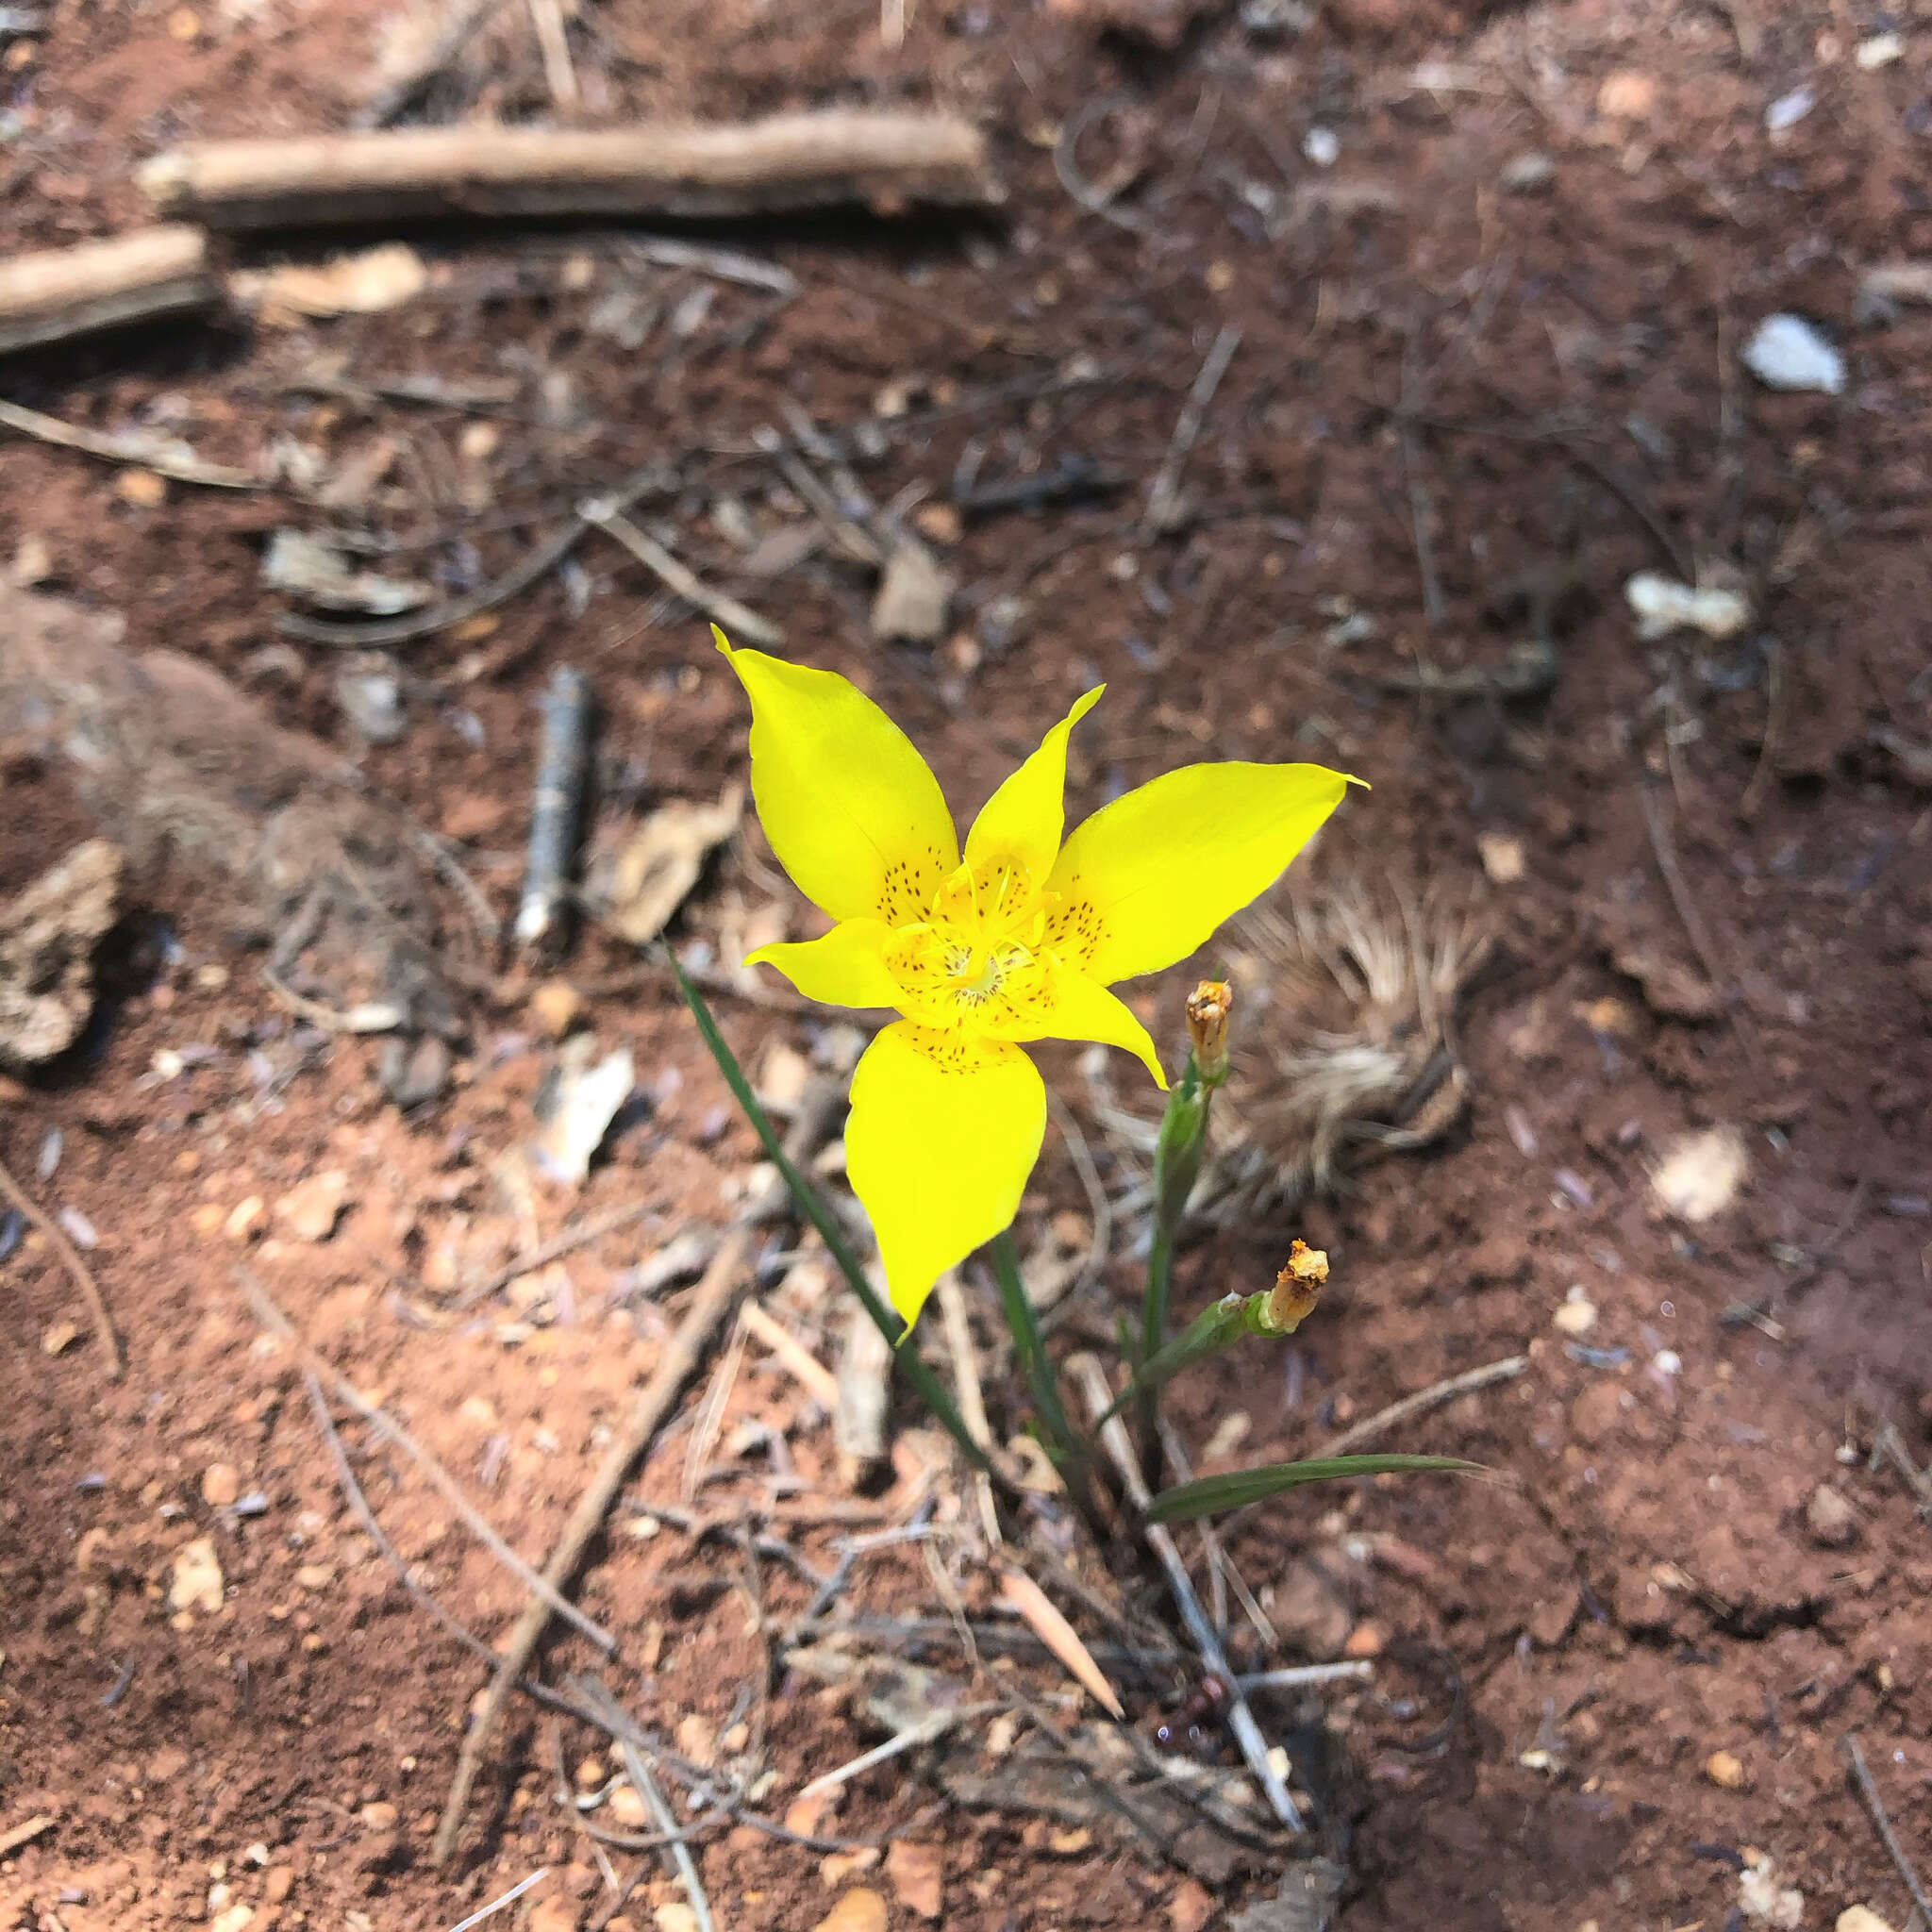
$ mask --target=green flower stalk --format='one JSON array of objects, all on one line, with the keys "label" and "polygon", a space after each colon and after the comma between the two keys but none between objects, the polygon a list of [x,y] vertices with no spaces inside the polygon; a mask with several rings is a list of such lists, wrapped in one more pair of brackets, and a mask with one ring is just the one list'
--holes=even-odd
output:
[{"label": "green flower stalk", "polygon": [[1143,1361],[1129,1387],[1114,1405],[1115,1410],[1129,1399],[1144,1402],[1179,1372],[1247,1337],[1276,1339],[1292,1334],[1318,1304],[1321,1286],[1328,1276],[1328,1256],[1298,1240],[1293,1241],[1289,1263],[1279,1272],[1274,1288],[1250,1295],[1231,1293],[1207,1307],[1179,1336]]},{"label": "green flower stalk", "polygon": [[[1153,1231],[1143,1304],[1137,1382],[1167,1345],[1174,1254],[1185,1210],[1204,1163],[1212,1094],[1228,1076],[1227,1041],[1233,1000],[1231,988],[1222,981],[1201,981],[1186,1002],[1191,1048],[1186,1068],[1170,1091],[1155,1151]],[[1153,1385],[1147,1385],[1140,1395],[1137,1417],[1141,1455],[1152,1486],[1158,1486],[1159,1456]]]}]

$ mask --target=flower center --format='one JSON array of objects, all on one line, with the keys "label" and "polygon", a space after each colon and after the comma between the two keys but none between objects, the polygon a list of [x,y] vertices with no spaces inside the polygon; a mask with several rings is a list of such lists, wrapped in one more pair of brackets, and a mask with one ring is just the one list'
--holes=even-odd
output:
[{"label": "flower center", "polygon": [[1017,1019],[1024,1008],[1041,1002],[1056,958],[1043,944],[1049,896],[1036,890],[1024,866],[1004,858],[992,864],[964,862],[937,888],[925,918],[898,928],[888,955],[889,964],[906,994],[905,1011],[927,1024],[949,1027],[989,1026]]}]

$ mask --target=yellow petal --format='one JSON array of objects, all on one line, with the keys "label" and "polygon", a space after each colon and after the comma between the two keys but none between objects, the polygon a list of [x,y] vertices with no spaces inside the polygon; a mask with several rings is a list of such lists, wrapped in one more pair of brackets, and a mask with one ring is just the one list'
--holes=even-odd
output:
[{"label": "yellow petal", "polygon": [[760,821],[774,852],[801,891],[836,920],[877,918],[896,926],[922,916],[940,882],[958,865],[957,834],[938,782],[913,744],[881,709],[841,676],[730,645],[714,626],[714,634],[752,701],[752,787]]},{"label": "yellow petal", "polygon": [[1013,1020],[993,1020],[986,1029],[994,1037],[1022,1041],[1047,1039],[1091,1041],[1120,1047],[1141,1058],[1162,1091],[1169,1086],[1155,1043],[1141,1021],[1118,996],[1091,978],[1070,969],[1055,974],[1042,996],[1021,1010]]},{"label": "yellow petal", "polygon": [[1011,1043],[941,1033],[903,1021],[885,1027],[863,1055],[854,1074],[846,1138],[848,1175],[874,1225],[893,1307],[911,1324],[940,1275],[1011,1223],[1042,1142],[1046,1114],[1044,1083],[1027,1057]]},{"label": "yellow petal", "polygon": [[1067,741],[1072,727],[1098,702],[1105,686],[1083,694],[1063,721],[1050,729],[1038,749],[1005,780],[979,813],[967,838],[964,857],[982,879],[1003,861],[1011,862],[1037,887],[1043,884],[1058,853],[1064,824],[1064,791]]},{"label": "yellow petal", "polygon": [[897,980],[887,966],[885,949],[892,932],[882,921],[871,919],[846,920],[820,938],[807,942],[770,943],[747,956],[745,965],[770,965],[784,974],[804,997],[825,1004],[856,1008],[893,1007],[903,998]]},{"label": "yellow petal", "polygon": [[1271,886],[1341,801],[1351,778],[1322,766],[1230,762],[1190,766],[1164,774],[1097,811],[1073,833],[1059,856],[1049,885],[1060,897],[1049,913],[1046,939],[1063,959],[1104,984],[1163,968],[1193,952],[1223,922]]}]

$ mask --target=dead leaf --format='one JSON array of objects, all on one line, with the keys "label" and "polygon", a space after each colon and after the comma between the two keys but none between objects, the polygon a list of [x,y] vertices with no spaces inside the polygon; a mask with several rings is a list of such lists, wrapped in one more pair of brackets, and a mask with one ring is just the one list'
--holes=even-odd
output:
[{"label": "dead leaf", "polygon": [[319,608],[378,616],[391,616],[420,608],[435,599],[435,587],[419,580],[396,579],[352,567],[342,552],[325,540],[286,526],[275,532],[261,563],[260,575],[264,585]]},{"label": "dead leaf", "polygon": [[1124,1718],[1124,1708],[1114,1690],[1072,1625],[1030,1576],[1015,1569],[1003,1572],[1004,1597],[1010,1607],[1023,1617],[1051,1652],[1116,1720]]},{"label": "dead leaf", "polygon": [[917,643],[931,643],[944,631],[955,583],[952,574],[942,568],[923,544],[908,541],[896,545],[888,559],[870,616],[873,632],[879,638]]},{"label": "dead leaf", "polygon": [[741,786],[729,786],[714,807],[680,800],[672,801],[649,814],[617,857],[599,915],[602,922],[625,940],[641,946],[657,938],[697,882],[709,853],[734,834],[740,823],[743,795]]},{"label": "dead leaf", "polygon": [[388,310],[414,298],[428,285],[428,272],[420,256],[405,242],[393,242],[356,253],[341,255],[323,264],[289,264],[268,271],[243,271],[230,277],[229,291],[238,304],[257,309],[260,321],[271,326],[297,326],[304,319]]}]

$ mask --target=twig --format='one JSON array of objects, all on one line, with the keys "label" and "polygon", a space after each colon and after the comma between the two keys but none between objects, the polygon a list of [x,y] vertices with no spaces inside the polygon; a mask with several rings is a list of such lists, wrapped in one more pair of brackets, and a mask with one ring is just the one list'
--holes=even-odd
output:
[{"label": "twig", "polygon": [[349,1380],[308,1345],[251,1270],[239,1265],[234,1272],[262,1325],[291,1342],[302,1361],[324,1379],[338,1397],[420,1468],[479,1541],[536,1600],[536,1606],[546,1616],[552,1611],[563,1616],[608,1654],[616,1648],[615,1639],[533,1570],[484,1518],[441,1463],[393,1417],[361,1394]]},{"label": "twig", "polygon": [[516,1900],[550,1874],[547,1866],[535,1871],[512,1888],[451,1927],[449,1932],[468,1932]]},{"label": "twig", "polygon": [[1841,1740],[1859,1789],[1885,1847],[1902,1879],[1924,1926],[1932,1928],[1932,1905],[1916,1871],[1895,1833],[1856,1733],[1850,1733]]},{"label": "twig", "polygon": [[518,944],[526,949],[559,941],[559,923],[569,893],[569,867],[582,816],[583,793],[588,772],[592,706],[589,677],[572,666],[558,666],[542,701],[542,734],[531,813],[526,876],[513,929]]},{"label": "twig", "polygon": [[1366,1661],[1345,1661],[1278,1669],[1240,1674],[1235,1681],[1244,1691],[1304,1688],[1347,1680],[1368,1680],[1374,1677],[1374,1665]]},{"label": "twig", "polygon": [[743,640],[760,647],[774,648],[783,642],[784,632],[728,594],[708,587],[675,556],[626,518],[613,504],[592,498],[579,505],[579,516],[603,529],[664,583],[676,595],[712,618]]},{"label": "twig", "polygon": [[62,1229],[32,1201],[4,1164],[0,1162],[0,1188],[13,1208],[46,1238],[88,1300],[97,1334],[109,1357],[108,1379],[119,1379],[126,1368],[125,1349],[95,1277]]},{"label": "twig", "polygon": [[1516,1378],[1528,1367],[1528,1356],[1523,1355],[1504,1358],[1448,1379],[1396,1403],[1359,1423],[1330,1442],[1322,1445],[1320,1453],[1324,1458],[1357,1452],[1413,1417],[1429,1411],[1459,1396]]},{"label": "twig", "polygon": [[734,1325],[729,1344],[720,1361],[698,1409],[698,1414],[689,1435],[680,1484],[680,1500],[689,1505],[694,1498],[717,1439],[742,1362],[746,1335],[741,1324]]},{"label": "twig", "polygon": [[1025,1621],[1058,1661],[1115,1721],[1124,1723],[1125,1714],[1119,1696],[1072,1624],[1031,1576],[1014,1567],[1002,1572],[1003,1600]]},{"label": "twig", "polygon": [[[1176,1544],[1164,1524],[1145,1523],[1142,1530],[1164,1573],[1176,1607],[1207,1669],[1220,1677],[1229,1688],[1228,1724],[1244,1758],[1279,1821],[1290,1830],[1298,1833],[1306,1829],[1300,1813],[1269,1755],[1269,1749],[1210,1623],[1196,1595]],[[1143,1515],[1152,1499],[1124,1420],[1112,1412],[1114,1402],[1098,1360],[1084,1353],[1069,1359],[1066,1370],[1080,1384],[1091,1416],[1098,1423],[1101,1443],[1117,1469],[1130,1502]]]},{"label": "twig", "polygon": [[1760,809],[1782,747],[1788,682],[1782,648],[1775,640],[1767,640],[1764,647],[1768,687],[1765,730],[1757,764],[1740,804],[1740,817],[1747,824],[1754,820]]},{"label": "twig", "polygon": [[934,1741],[962,1720],[1000,1709],[1000,1705],[988,1703],[962,1707],[956,1709],[937,1709],[877,1746],[815,1778],[801,1788],[798,1796],[803,1798],[830,1790],[910,1749]]},{"label": "twig", "polygon": [[263,487],[262,479],[253,473],[203,461],[180,445],[134,430],[111,436],[78,428],[48,415],[0,400],[0,426],[52,445],[67,448],[114,463],[134,465],[185,483],[214,488],[255,490]]},{"label": "twig", "polygon": [[259,979],[278,1003],[300,1018],[325,1032],[340,1035],[368,1035],[393,1031],[407,1024],[408,1014],[402,1007],[391,1002],[365,1002],[341,1011],[298,993],[269,966],[259,969]]},{"label": "twig", "polygon": [[[389,647],[413,641],[460,625],[512,599],[560,563],[593,525],[580,514],[574,514],[569,523],[505,573],[459,597],[397,618],[351,623],[327,622],[291,613],[278,615],[275,625],[283,634],[324,646],[349,649]],[[625,510],[664,485],[667,473],[655,462],[633,473],[614,492],[600,501]]]},{"label": "twig", "polygon": [[444,1305],[447,1313],[462,1313],[494,1295],[510,1283],[595,1241],[653,1211],[651,1203],[640,1200],[566,1230],[512,1259],[482,1281],[464,1290]]},{"label": "twig", "polygon": [[[1725,991],[1733,982],[1733,975],[1725,971],[1676,858],[1670,835],[1648,782],[1640,780],[1638,789],[1644,820],[1656,860],[1673,903],[1705,973],[1713,987]],[[1748,1050],[1756,1054],[1756,1036],[1744,1014],[1726,1000],[1724,1008]]]},{"label": "twig", "polygon": [[[708,1902],[691,1850],[636,1738],[612,1729],[631,1782],[646,1805],[659,1832],[665,1835],[670,1856],[695,1916],[700,1932],[714,1932]],[[602,1683],[591,1676],[578,1678],[578,1690],[593,1707],[608,1717],[622,1719],[626,1716]]]},{"label": "twig", "polygon": [[1103,116],[1131,105],[1131,96],[1118,94],[1100,98],[1084,106],[1067,120],[1053,152],[1056,175],[1064,190],[1082,208],[1128,232],[1140,235],[1147,230],[1141,218],[1113,206],[1120,189],[1104,192],[1086,178],[1077,163],[1077,146],[1087,130]]},{"label": "twig", "polygon": [[1143,541],[1160,534],[1168,526],[1175,508],[1181,474],[1203,425],[1206,412],[1241,340],[1241,330],[1231,323],[1222,327],[1203,362],[1176,421],[1165,456],[1152,483],[1139,531]]},{"label": "twig", "polygon": [[220,287],[208,268],[207,236],[200,229],[180,225],[142,229],[107,241],[18,257],[0,263],[0,351],[13,350],[208,306],[219,300]]},{"label": "twig", "polygon": [[575,108],[580,99],[580,92],[572,62],[560,0],[528,0],[528,9],[542,59],[548,87],[554,105],[560,109]]},{"label": "twig", "polygon": [[[1106,1266],[1110,1254],[1112,1236],[1112,1208],[1085,1136],[1074,1115],[1050,1089],[1048,1094],[1049,1113],[1061,1135],[1089,1202],[1093,1227],[1088,1257],[1074,1287],[1089,1287]],[[1049,1309],[1041,1318],[1042,1328],[1054,1325],[1055,1310]],[[1063,1308],[1071,1297],[1071,1290],[1055,1307]]]},{"label": "twig", "polygon": [[158,208],[218,228],[242,229],[433,217],[653,214],[700,220],[861,203],[879,208],[924,205],[985,206],[1002,199],[980,128],[961,116],[888,110],[833,109],[780,115],[746,124],[641,123],[593,129],[471,125],[192,144],[158,155],[139,171],[140,185]]},{"label": "twig", "polygon": [[1427,488],[1421,475],[1419,455],[1413,425],[1405,419],[1400,437],[1407,487],[1413,541],[1424,598],[1425,623],[1431,631],[1441,628],[1446,613],[1431,535],[1433,506]]},{"label": "twig", "polygon": [[[939,1301],[944,1336],[953,1363],[958,1409],[969,1433],[991,1459],[996,1450],[985,1407],[976,1354],[968,1321],[966,1305],[957,1270],[948,1270],[940,1279],[935,1291]],[[983,1471],[973,1471],[974,1486],[981,1526],[990,1548],[998,1549],[1003,1541],[991,1479]]]},{"label": "twig", "polygon": [[838,1396],[837,1378],[816,1357],[757,1301],[747,1301],[741,1309],[741,1321],[749,1334],[781,1363],[828,1414],[836,1411]]}]

